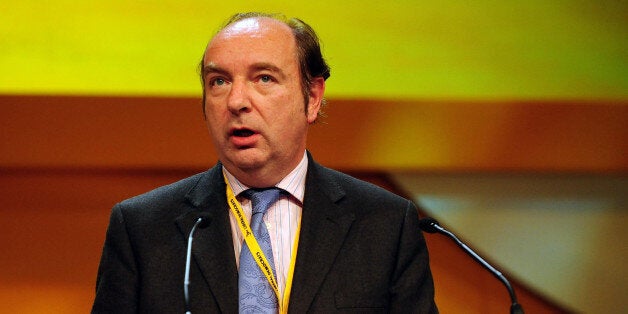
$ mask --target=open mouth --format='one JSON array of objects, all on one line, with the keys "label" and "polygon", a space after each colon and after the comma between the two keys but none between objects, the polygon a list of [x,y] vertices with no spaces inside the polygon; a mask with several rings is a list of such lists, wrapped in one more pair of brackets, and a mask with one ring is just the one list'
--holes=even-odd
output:
[{"label": "open mouth", "polygon": [[251,136],[255,134],[255,132],[249,129],[236,129],[238,130],[233,130],[232,135],[238,137],[247,137]]}]

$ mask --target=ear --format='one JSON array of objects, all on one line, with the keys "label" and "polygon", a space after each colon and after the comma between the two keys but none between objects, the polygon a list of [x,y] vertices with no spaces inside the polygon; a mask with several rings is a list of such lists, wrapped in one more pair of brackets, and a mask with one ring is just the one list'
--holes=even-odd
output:
[{"label": "ear", "polygon": [[307,116],[307,120],[310,124],[315,122],[318,116],[321,106],[323,99],[325,87],[325,81],[323,77],[316,77],[312,79],[312,83],[310,84],[309,97]]}]

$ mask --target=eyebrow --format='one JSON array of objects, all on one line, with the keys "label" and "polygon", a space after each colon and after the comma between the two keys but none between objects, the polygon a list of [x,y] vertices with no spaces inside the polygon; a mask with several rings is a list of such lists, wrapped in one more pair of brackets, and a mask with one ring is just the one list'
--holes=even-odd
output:
[{"label": "eyebrow", "polygon": [[203,72],[202,70],[203,77],[206,77],[208,74],[213,73],[217,73],[225,75],[228,75],[228,71],[225,71],[227,70],[221,68],[213,63],[210,63],[210,64],[203,66]]},{"label": "eyebrow", "polygon": [[269,63],[256,63],[251,67],[255,70],[268,70],[274,72],[283,72],[281,69],[273,64]]},{"label": "eyebrow", "polygon": [[[255,63],[250,66],[250,71],[253,72],[264,71],[264,70],[272,72],[284,79],[286,76],[285,72],[277,66],[271,63],[263,62],[259,63]],[[218,73],[227,76],[231,75],[228,71],[213,63],[209,64],[204,66],[202,73],[204,78],[211,73]]]},{"label": "eyebrow", "polygon": [[259,62],[261,63],[257,63],[253,64],[251,68],[252,68],[254,72],[260,71],[264,71],[264,70],[272,72],[274,75],[278,76],[279,79],[285,79],[286,75],[284,71],[279,67],[271,63],[263,62]]}]

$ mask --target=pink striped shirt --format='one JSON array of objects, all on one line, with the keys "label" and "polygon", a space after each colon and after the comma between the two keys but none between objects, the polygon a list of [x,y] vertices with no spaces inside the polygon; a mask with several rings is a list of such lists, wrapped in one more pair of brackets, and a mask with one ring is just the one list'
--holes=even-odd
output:
[{"label": "pink striped shirt", "polygon": [[[304,152],[304,157],[294,170],[275,186],[278,187],[290,193],[290,196],[286,195],[283,196],[269,208],[263,219],[266,224],[271,239],[273,251],[273,258],[279,291],[283,295],[285,288],[292,257],[296,232],[301,219],[308,160]],[[238,195],[249,188],[241,183],[223,167],[223,171],[226,176],[233,191],[241,205],[249,223],[250,221],[252,209],[250,200]],[[233,213],[230,211],[229,215],[230,219],[236,262],[239,268],[239,258],[244,239]]]}]

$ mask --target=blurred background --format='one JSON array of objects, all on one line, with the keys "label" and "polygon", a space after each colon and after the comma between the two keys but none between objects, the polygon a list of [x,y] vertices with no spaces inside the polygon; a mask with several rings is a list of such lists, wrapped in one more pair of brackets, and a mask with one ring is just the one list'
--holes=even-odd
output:
[{"label": "blurred background", "polygon": [[[280,12],[303,19],[317,31],[333,73],[327,82],[328,116],[312,128],[309,148],[319,162],[384,186],[417,202],[423,215],[433,216],[511,277],[529,313],[623,313],[628,306],[628,244],[628,2],[619,0],[579,1],[373,1],[260,2],[256,1],[58,1],[6,1],[0,5],[0,196],[0,248],[0,313],[88,313],[93,298],[95,278],[110,208],[120,200],[209,168],[217,161],[201,116],[201,88],[196,69],[208,40],[224,20],[235,12],[253,11]],[[505,288],[437,235],[427,235],[439,304],[443,313],[503,313],[509,310]]]}]

